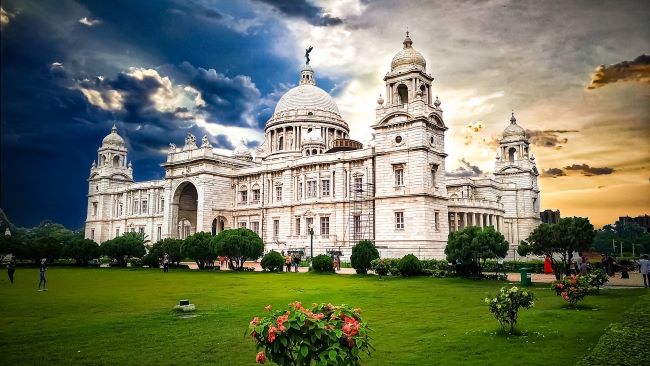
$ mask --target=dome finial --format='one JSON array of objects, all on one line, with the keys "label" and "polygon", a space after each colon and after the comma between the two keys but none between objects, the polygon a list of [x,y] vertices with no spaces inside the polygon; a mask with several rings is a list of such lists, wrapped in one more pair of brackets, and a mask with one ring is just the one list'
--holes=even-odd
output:
[{"label": "dome finial", "polygon": [[413,42],[412,41],[409,35],[411,33],[408,31],[408,27],[407,26],[406,36],[403,42],[404,48],[404,49],[409,48],[411,48]]},{"label": "dome finial", "polygon": [[510,120],[511,124],[515,124],[516,123],[516,119],[514,115],[514,110],[513,110],[511,115],[511,119]]},{"label": "dome finial", "polygon": [[115,123],[114,123],[111,129],[111,132],[116,133],[117,133],[117,128]]}]

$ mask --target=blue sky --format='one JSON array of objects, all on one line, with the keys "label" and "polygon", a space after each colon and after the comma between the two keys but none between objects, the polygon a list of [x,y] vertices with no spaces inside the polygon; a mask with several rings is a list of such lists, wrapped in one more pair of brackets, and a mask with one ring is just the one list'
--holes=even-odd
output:
[{"label": "blue sky", "polygon": [[[650,212],[650,158],[649,61],[641,55],[650,53],[650,8],[642,1],[605,1],[596,6],[590,1],[448,1],[375,2],[351,0],[317,1],[246,0],[242,1],[19,1],[3,0],[1,19],[1,206],[16,225],[29,227],[49,218],[73,228],[84,225],[88,173],[102,139],[115,123],[127,143],[136,181],[162,178],[161,167],[169,142],[181,143],[188,130],[198,136],[208,135],[212,143],[226,154],[242,135],[251,148],[261,142],[263,128],[281,94],[296,83],[305,47],[313,44],[312,61],[319,86],[333,95],[355,138],[364,141],[369,137],[376,97],[384,90],[382,79],[409,26],[415,47],[425,56],[450,129],[447,134],[448,169],[457,175],[485,174],[493,169],[494,142],[508,122],[512,109],[534,140],[533,150],[542,171],[542,207],[563,209],[563,213],[593,217],[601,225],[618,215]],[[594,192],[608,198],[593,203]]]}]

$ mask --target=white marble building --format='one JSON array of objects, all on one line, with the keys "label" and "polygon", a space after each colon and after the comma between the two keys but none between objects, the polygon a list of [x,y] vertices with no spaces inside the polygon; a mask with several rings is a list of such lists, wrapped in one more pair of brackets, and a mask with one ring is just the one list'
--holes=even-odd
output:
[{"label": "white marble building", "polygon": [[433,77],[426,72],[426,59],[414,49],[407,33],[402,49],[392,59],[390,71],[385,75],[386,97],[377,101],[373,140],[366,146],[348,138],[349,129],[331,95],[316,86],[314,72],[308,63],[302,68],[298,85],[282,96],[265,128],[265,140],[254,154],[241,144],[230,157],[215,153],[207,138],[198,146],[194,136],[189,134],[182,149],[171,143],[165,164],[165,179],[134,183],[125,143],[115,127],[104,139],[98,151],[98,163],[93,162],[89,180],[88,211],[85,237],[102,242],[128,231],[143,232],[153,241],[168,237],[184,237],[198,231],[216,233],[227,228],[248,227],[261,235],[267,250],[303,250],[309,255],[310,239],[309,227],[313,227],[314,255],[339,249],[346,258],[359,239],[373,239],[383,256],[394,257],[412,253],[422,258],[443,258],[448,232],[472,225],[492,225],[504,234],[514,248],[539,222],[539,203],[538,172],[524,131],[513,118],[504,131],[493,175],[482,178],[451,178],[445,176],[445,126],[440,102],[432,92]]}]

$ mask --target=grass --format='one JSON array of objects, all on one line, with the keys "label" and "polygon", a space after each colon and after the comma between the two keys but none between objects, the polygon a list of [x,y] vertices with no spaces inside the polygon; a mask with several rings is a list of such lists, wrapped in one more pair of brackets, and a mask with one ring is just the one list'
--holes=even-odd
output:
[{"label": "grass", "polygon": [[[534,289],[538,299],[534,308],[520,311],[518,328],[522,336],[509,336],[500,332],[498,323],[489,313],[482,299],[489,294],[494,294],[503,283],[457,279],[413,278],[391,278],[381,281],[375,276],[354,276],[283,273],[276,274],[219,272],[175,271],[165,274],[160,270],[132,269],[83,269],[54,267],[48,273],[49,292],[36,292],[38,277],[36,269],[18,269],[13,288],[4,275],[0,279],[0,356],[3,364],[154,365],[254,365],[255,349],[252,339],[243,335],[252,316],[263,315],[263,306],[285,307],[290,301],[344,303],[364,309],[364,318],[373,329],[373,344],[376,349],[367,365],[523,365],[573,364],[586,356],[611,323],[619,322],[629,305],[639,300],[645,289],[603,290],[601,295],[587,297],[578,310],[566,308],[563,301],[545,286]],[[182,319],[171,308],[185,297],[195,304],[197,318]]]}]

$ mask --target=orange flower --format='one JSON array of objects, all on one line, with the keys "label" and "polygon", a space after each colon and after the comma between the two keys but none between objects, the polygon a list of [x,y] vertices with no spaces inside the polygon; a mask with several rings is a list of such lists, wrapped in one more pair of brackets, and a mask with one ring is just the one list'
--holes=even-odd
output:
[{"label": "orange flower", "polygon": [[286,331],[286,327],[282,324],[288,320],[288,314],[284,313],[286,314],[279,317],[278,317],[276,322],[280,331]]},{"label": "orange flower", "polygon": [[270,311],[272,307],[270,304],[266,306],[265,309],[266,311]]},{"label": "orange flower", "polygon": [[276,335],[277,329],[275,326],[271,326],[269,329],[269,333],[268,338],[269,343],[273,343],[276,338]]},{"label": "orange flower", "polygon": [[262,364],[264,364],[266,359],[265,352],[261,351],[257,353],[256,358],[256,362]]},{"label": "orange flower", "polygon": [[251,325],[255,326],[259,324],[259,319],[258,317],[254,317],[250,323]]}]

